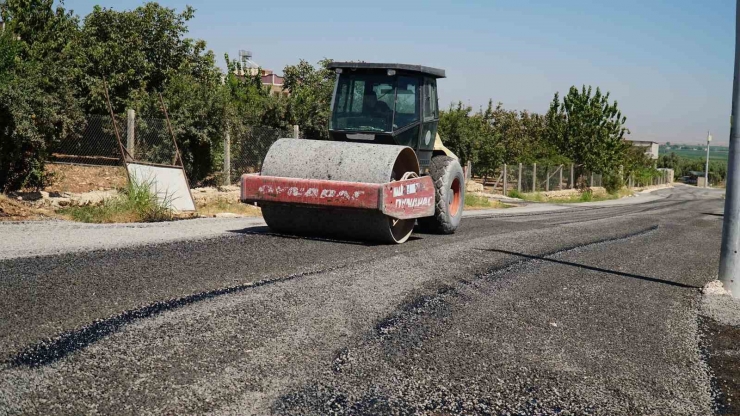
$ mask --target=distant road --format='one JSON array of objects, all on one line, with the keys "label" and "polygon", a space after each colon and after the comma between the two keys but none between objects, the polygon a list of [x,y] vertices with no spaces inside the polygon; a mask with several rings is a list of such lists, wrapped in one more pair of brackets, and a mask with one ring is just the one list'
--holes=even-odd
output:
[{"label": "distant road", "polygon": [[466,218],[455,236],[415,234],[407,244],[381,246],[273,235],[264,227],[236,227],[209,238],[35,257],[7,256],[0,266],[0,414],[414,414],[502,413],[547,414],[560,412],[611,414],[711,414],[711,381],[697,343],[700,287],[716,277],[722,220],[722,192],[681,186],[652,194],[650,201],[632,205],[600,204],[543,212],[532,209]]}]

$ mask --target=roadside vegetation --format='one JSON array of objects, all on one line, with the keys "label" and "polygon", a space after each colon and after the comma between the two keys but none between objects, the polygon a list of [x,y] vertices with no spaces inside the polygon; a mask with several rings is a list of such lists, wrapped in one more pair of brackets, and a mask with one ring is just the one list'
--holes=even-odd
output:
[{"label": "roadside vegetation", "polygon": [[495,177],[503,164],[514,165],[520,163],[527,165],[535,163],[541,166],[551,166],[575,164],[583,171],[601,173],[604,186],[611,192],[616,192],[625,185],[622,178],[632,176],[637,181],[647,183],[660,175],[642,149],[631,147],[625,139],[629,131],[626,127],[626,117],[621,114],[617,103],[599,89],[584,86],[580,88],[571,87],[566,95],[555,94],[548,111],[544,114],[505,109],[501,103],[494,106],[492,100],[486,108],[474,112],[472,108],[461,103],[452,106],[441,115],[439,129],[446,145],[465,161],[473,162],[473,175],[480,177]]},{"label": "roadside vegetation", "polygon": [[465,196],[465,209],[492,209],[509,208],[515,206],[515,205],[503,203],[497,200],[492,200],[486,197],[478,195],[466,193]]},{"label": "roadside vegetation", "polygon": [[525,193],[521,193],[515,190],[510,191],[508,195],[509,197],[521,199],[528,202],[566,203],[595,202],[617,199],[634,195],[632,191],[626,188],[622,188],[614,192],[609,192],[604,189],[595,188],[593,189],[587,189],[566,194],[562,192],[555,192],[549,193],[545,192]]},{"label": "roadside vegetation", "polygon": [[75,221],[90,223],[116,223],[170,221],[175,217],[168,201],[161,202],[151,189],[151,184],[132,180],[116,197],[107,199],[96,205],[72,206],[61,209],[58,213]]}]

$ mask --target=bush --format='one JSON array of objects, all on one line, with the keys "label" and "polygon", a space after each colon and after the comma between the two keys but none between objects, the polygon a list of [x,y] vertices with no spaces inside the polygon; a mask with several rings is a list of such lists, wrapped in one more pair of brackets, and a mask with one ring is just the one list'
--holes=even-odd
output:
[{"label": "bush", "polygon": [[607,173],[602,176],[602,183],[604,187],[609,194],[617,194],[624,186],[624,181],[622,177],[619,173]]},{"label": "bush", "polygon": [[510,190],[508,194],[509,197],[512,198],[524,199],[523,195],[517,190]]},{"label": "bush", "polygon": [[591,202],[593,199],[593,194],[592,190],[589,189],[582,192],[580,196],[580,202]]}]

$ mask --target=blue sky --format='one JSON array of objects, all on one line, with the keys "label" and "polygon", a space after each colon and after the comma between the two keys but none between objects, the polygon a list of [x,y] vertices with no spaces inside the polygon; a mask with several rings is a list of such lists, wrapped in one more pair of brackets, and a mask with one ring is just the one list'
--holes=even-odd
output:
[{"label": "blue sky", "polygon": [[[278,1],[192,0],[187,3],[168,0],[159,3],[180,10],[188,3],[196,9],[195,19],[190,22],[190,37],[204,39],[220,59],[225,52],[236,58],[239,49],[252,50],[256,62],[281,74],[283,66],[305,59],[313,63],[325,57],[340,60],[356,60],[421,64],[446,69],[448,78],[440,81],[440,106],[460,101],[477,108],[486,104],[489,98],[509,108],[545,112],[555,92],[565,93],[571,85],[591,85],[609,91],[627,117],[633,139],[678,142],[704,142],[707,130],[711,130],[716,144],[728,143],[733,69],[735,2],[730,0],[614,1],[591,0],[531,1],[527,0],[443,2],[439,1],[323,1]],[[83,17],[96,4],[117,9],[134,8],[142,3],[134,0],[66,0],[65,5]]]}]

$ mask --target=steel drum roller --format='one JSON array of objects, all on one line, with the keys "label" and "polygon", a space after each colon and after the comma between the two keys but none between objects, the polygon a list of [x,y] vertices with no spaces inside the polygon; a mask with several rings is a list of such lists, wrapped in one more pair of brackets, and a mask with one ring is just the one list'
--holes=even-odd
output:
[{"label": "steel drum roller", "polygon": [[[419,173],[419,163],[412,148],[403,146],[293,139],[280,139],[271,146],[263,163],[261,174],[265,176],[354,182],[375,183],[381,184],[400,179],[407,172]],[[265,221],[271,229],[283,233],[303,235],[317,235],[330,237],[401,243],[409,238],[416,220],[396,220],[376,211],[313,207],[273,203],[260,203]]]}]

